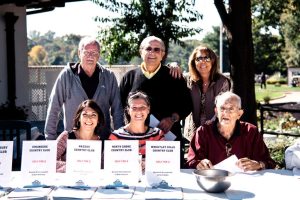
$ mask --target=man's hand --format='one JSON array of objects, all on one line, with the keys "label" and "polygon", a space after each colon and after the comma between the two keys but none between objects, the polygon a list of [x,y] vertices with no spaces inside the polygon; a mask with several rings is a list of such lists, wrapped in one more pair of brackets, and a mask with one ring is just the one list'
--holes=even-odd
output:
[{"label": "man's hand", "polygon": [[200,170],[207,169],[211,169],[213,166],[210,160],[206,159],[201,160],[200,162],[196,167],[196,169]]},{"label": "man's hand", "polygon": [[168,66],[170,69],[170,75],[174,78],[178,78],[179,80],[182,76],[182,72],[183,73],[181,68],[178,64],[177,62],[172,62],[168,64]]},{"label": "man's hand", "polygon": [[250,158],[242,158],[237,161],[237,166],[243,170],[244,171],[251,171],[260,170],[264,168],[265,167],[263,163],[261,161],[261,163],[257,161],[249,159]]},{"label": "man's hand", "polygon": [[165,117],[167,118],[163,118],[158,125],[158,129],[159,128],[165,132],[163,133],[166,133],[170,131],[174,123],[173,122],[171,118],[172,117]]}]

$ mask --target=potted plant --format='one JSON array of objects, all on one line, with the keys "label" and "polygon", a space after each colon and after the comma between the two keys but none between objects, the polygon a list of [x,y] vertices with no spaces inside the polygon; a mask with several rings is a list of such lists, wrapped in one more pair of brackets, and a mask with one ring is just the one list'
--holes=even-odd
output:
[{"label": "potted plant", "polygon": [[28,116],[27,111],[28,113],[28,108],[27,110],[26,106],[17,106],[13,105],[8,102],[7,102],[0,105],[0,120],[26,120]]}]

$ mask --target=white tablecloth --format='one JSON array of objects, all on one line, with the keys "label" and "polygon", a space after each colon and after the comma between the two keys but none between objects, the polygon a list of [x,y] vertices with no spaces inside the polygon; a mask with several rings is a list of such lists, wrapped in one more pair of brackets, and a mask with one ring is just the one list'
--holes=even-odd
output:
[{"label": "white tablecloth", "polygon": [[[294,176],[292,170],[266,170],[250,173],[237,173],[231,177],[231,187],[224,193],[208,193],[202,190],[197,184],[196,179],[192,173],[192,170],[188,169],[182,169],[178,181],[175,185],[179,185],[182,189],[182,195],[183,199],[220,199],[300,199],[300,180],[299,176]],[[132,199],[145,199],[145,189],[144,176],[141,182],[136,185]],[[13,172],[13,176],[10,185],[12,187],[20,187],[21,185],[20,179],[21,173],[19,172]],[[59,181],[64,179],[64,173],[57,176],[57,185],[61,185]],[[101,174],[95,175],[95,179],[99,179],[99,187],[101,184]],[[6,197],[2,197],[1,199],[6,199]]]}]

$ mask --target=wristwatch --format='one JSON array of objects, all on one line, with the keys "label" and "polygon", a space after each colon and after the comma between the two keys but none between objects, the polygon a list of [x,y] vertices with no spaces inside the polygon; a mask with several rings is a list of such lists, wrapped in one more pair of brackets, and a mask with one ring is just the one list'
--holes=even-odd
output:
[{"label": "wristwatch", "polygon": [[178,119],[176,114],[172,114],[171,119],[172,122],[174,123],[178,121],[180,119]]}]

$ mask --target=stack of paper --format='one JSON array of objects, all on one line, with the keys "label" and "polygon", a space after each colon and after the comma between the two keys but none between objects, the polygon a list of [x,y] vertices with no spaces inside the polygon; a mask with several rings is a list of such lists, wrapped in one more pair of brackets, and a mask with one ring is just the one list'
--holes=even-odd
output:
[{"label": "stack of paper", "polygon": [[2,197],[9,193],[11,190],[12,192],[12,188],[6,187],[1,187],[0,185],[0,197]]},{"label": "stack of paper", "polygon": [[166,188],[168,189],[160,188],[155,188],[147,187],[145,193],[145,199],[149,199],[147,200],[154,199],[162,199],[166,200],[170,199],[175,200],[179,200],[183,199],[183,197],[182,188],[178,187],[174,188]]},{"label": "stack of paper", "polygon": [[53,188],[51,187],[39,187],[35,188],[17,188],[12,191],[12,192],[7,195],[8,199],[14,199],[23,200],[27,199],[42,200],[47,200],[48,198],[49,193],[51,192]]},{"label": "stack of paper", "polygon": [[107,189],[100,187],[96,192],[93,197],[93,199],[131,199],[134,193],[135,189],[135,187],[124,188],[122,187],[117,187],[114,189]]},{"label": "stack of paper", "polygon": [[95,187],[89,187],[71,186],[61,186],[55,189],[51,194],[52,199],[54,200],[58,200],[75,199],[83,199],[81,200],[87,199],[91,199],[95,192],[97,188]]}]

